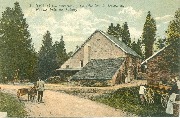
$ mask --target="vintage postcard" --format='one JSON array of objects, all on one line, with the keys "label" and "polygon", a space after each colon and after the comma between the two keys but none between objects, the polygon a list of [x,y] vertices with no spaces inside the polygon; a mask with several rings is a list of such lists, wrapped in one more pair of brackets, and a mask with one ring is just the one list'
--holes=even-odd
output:
[{"label": "vintage postcard", "polygon": [[0,118],[13,117],[179,117],[180,91],[180,47],[180,0],[26,0],[0,0]]}]

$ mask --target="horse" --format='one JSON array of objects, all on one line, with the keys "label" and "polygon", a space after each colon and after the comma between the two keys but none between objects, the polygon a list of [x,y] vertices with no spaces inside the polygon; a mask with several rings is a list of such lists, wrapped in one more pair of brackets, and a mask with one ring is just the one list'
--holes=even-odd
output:
[{"label": "horse", "polygon": [[36,95],[37,95],[37,88],[35,85],[34,87],[26,88],[24,88],[18,89],[17,94],[18,99],[20,100],[20,96],[22,96],[28,94],[28,101],[31,101],[29,100],[33,101],[34,100]]}]

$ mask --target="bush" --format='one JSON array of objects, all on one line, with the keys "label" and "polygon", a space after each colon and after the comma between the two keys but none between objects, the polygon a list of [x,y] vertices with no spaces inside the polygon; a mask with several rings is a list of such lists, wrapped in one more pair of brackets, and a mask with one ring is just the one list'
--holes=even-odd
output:
[{"label": "bush", "polygon": [[48,83],[56,83],[54,84],[60,83],[67,82],[67,79],[62,78],[59,76],[54,76],[49,78],[45,81]]},{"label": "bush", "polygon": [[9,118],[10,117],[25,117],[27,114],[28,113],[24,110],[25,106],[21,103],[16,98],[9,94],[0,92],[0,112],[7,112]]},{"label": "bush", "polygon": [[133,87],[129,88],[125,88],[119,89],[116,91],[109,94],[106,94],[93,98],[93,100],[103,103],[115,108],[124,110],[124,111],[132,113],[142,117],[146,116],[159,117],[159,116],[161,117],[166,116],[165,110],[162,106],[160,102],[160,95],[156,94],[155,95],[155,103],[153,104],[147,104],[147,103],[143,105],[140,104],[139,93],[138,94],[139,87]]}]

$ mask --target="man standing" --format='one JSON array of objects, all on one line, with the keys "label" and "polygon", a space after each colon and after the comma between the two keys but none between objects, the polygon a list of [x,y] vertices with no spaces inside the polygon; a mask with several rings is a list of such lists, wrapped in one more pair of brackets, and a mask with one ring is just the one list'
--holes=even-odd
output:
[{"label": "man standing", "polygon": [[142,104],[144,104],[145,100],[145,96],[144,96],[146,88],[144,88],[146,87],[141,84],[140,87],[139,92],[141,103]]},{"label": "man standing", "polygon": [[45,84],[43,80],[39,79],[39,81],[37,81],[37,85],[38,95],[38,102],[42,102],[43,93],[44,89],[44,84]]}]

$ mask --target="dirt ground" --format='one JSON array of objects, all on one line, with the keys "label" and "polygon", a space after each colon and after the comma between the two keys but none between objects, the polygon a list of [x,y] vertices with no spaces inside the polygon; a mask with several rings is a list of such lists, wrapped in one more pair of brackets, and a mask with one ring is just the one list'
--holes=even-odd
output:
[{"label": "dirt ground", "polygon": [[[134,115],[126,113],[121,110],[113,108],[103,104],[99,103],[86,99],[75,96],[60,92],[57,92],[57,90],[70,89],[78,89],[76,88],[83,89],[90,89],[87,87],[72,87],[65,85],[46,84],[46,90],[45,90],[43,99],[44,103],[40,103],[40,104],[36,101],[30,102],[32,101],[27,101],[27,95],[21,97],[20,99],[25,103],[26,111],[28,112],[28,116],[33,117],[125,117],[134,116]],[[8,85],[0,84],[1,90],[3,92],[12,93],[15,97],[16,95],[17,89],[22,88],[27,88],[31,86],[29,85]],[[95,87],[92,89],[99,89],[103,90],[116,89],[127,86],[133,86],[141,84],[139,83],[144,83],[144,81],[136,81],[138,82],[133,82],[128,84],[120,85],[112,87]]]}]

